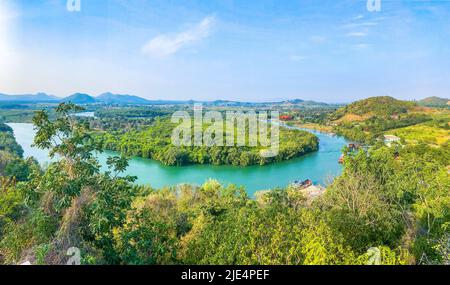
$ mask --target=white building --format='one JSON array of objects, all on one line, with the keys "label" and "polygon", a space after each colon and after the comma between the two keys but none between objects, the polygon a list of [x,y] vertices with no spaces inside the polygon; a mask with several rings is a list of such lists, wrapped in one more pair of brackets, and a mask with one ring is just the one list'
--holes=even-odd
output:
[{"label": "white building", "polygon": [[392,143],[395,143],[400,142],[401,139],[399,137],[392,135],[384,135],[384,143],[389,147],[391,147]]}]

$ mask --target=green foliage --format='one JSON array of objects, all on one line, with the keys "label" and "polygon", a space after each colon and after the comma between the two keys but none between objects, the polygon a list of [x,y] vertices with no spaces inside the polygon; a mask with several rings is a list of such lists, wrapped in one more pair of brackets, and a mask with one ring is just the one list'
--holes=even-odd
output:
[{"label": "green foliage", "polygon": [[21,159],[17,159],[10,162],[8,164],[5,168],[4,175],[6,176],[13,177],[18,181],[27,181],[32,171],[32,169],[38,167],[38,162],[32,158],[30,158],[26,160]]},{"label": "green foliage", "polygon": [[[17,143],[14,137],[12,129],[8,126],[6,124],[0,123],[0,151],[4,151],[12,154],[18,157],[22,157],[23,155],[23,150],[21,146]],[[0,168],[0,172],[1,174],[1,170]]]},{"label": "green foliage", "polygon": [[169,110],[163,108],[151,107],[143,107],[125,108],[105,108],[95,111],[95,115],[101,118],[118,118],[122,119],[127,118],[152,118],[168,116],[174,113]]},{"label": "green foliage", "polygon": [[5,122],[13,122],[18,123],[27,122],[31,122],[32,118],[34,115],[34,110],[25,109],[21,108],[0,108],[0,123]]},{"label": "green foliage", "polygon": [[59,117],[55,120],[51,122],[46,111],[38,111],[32,120],[37,130],[36,136],[34,142],[35,146],[44,149],[49,149],[51,158],[58,154],[66,162],[71,164],[80,163],[84,163],[92,158],[92,152],[99,150],[93,139],[89,133],[89,126],[85,124],[79,124],[73,116],[70,116],[70,113],[82,111],[82,108],[70,103],[62,103],[55,109]]},{"label": "green foliage", "polygon": [[430,145],[448,147],[450,146],[450,115],[447,117],[439,118],[419,124],[393,130],[389,131],[388,134],[392,134],[399,137],[405,141],[406,143],[415,144],[425,143]]},{"label": "green foliage", "polygon": [[17,221],[20,217],[22,213],[23,209],[23,198],[21,193],[15,188],[15,183],[11,183],[10,180],[0,176],[0,181],[1,185],[0,190],[0,238],[4,233],[4,227],[9,223]]},{"label": "green foliage", "polygon": [[137,191],[126,179],[115,178],[113,179],[108,176],[103,175],[98,178],[98,186],[95,199],[89,204],[85,210],[84,222],[82,231],[85,239],[92,242],[103,251],[103,258],[107,263],[112,264],[118,262],[114,249],[114,230],[125,222],[126,212],[130,206],[134,196]]},{"label": "green foliage", "polygon": [[[400,211],[385,192],[390,190],[383,186],[392,174],[392,166],[393,155],[389,153],[375,154],[372,156],[368,156],[362,151],[354,156],[346,155],[346,167],[343,174],[334,181],[323,198],[321,203],[331,226],[343,234],[346,242],[360,254],[367,250],[367,245],[378,245],[382,244],[392,246],[396,246],[398,241],[404,232],[404,230]],[[392,158],[390,162],[389,156]]]},{"label": "green foliage", "polygon": [[50,251],[51,249],[51,245],[49,244],[42,244],[38,246],[37,246],[35,250],[36,261],[35,264],[38,265],[46,265],[46,257]]},{"label": "green foliage", "polygon": [[[70,104],[62,104],[57,108],[58,116],[52,121],[46,112],[39,112],[34,119],[37,130],[35,144],[42,148],[48,148],[55,159],[45,170],[34,163],[27,164],[9,151],[3,150],[5,160],[12,161],[7,168],[8,177],[0,175],[0,263],[13,264],[29,260],[36,264],[64,264],[68,247],[76,246],[81,249],[83,264],[223,264],[264,265],[373,264],[374,252],[379,253],[375,261],[386,265],[409,264],[448,264],[450,258],[448,250],[450,215],[450,177],[447,170],[450,154],[448,147],[437,148],[422,144],[391,148],[376,144],[367,151],[351,152],[345,148],[344,172],[329,185],[325,194],[317,199],[307,201],[301,192],[292,187],[260,193],[256,199],[249,198],[244,189],[232,185],[225,187],[212,179],[199,187],[187,185],[158,190],[133,185],[134,177],[121,177],[129,164],[125,157],[107,158],[109,170],[102,173],[93,154],[99,147],[88,125],[72,118],[69,114],[79,108]],[[174,163],[192,160],[215,163],[241,161],[244,153],[237,149],[165,149],[167,136],[173,126],[161,121],[145,132],[127,133],[119,138],[128,153],[141,152],[145,156],[154,155],[155,148],[167,151],[167,161]],[[282,147],[285,159],[297,154],[296,133],[287,133],[288,141]],[[141,136],[151,141],[150,145],[142,144]],[[243,157],[250,164],[253,157]],[[302,147],[309,141],[299,141]]]},{"label": "green foliage", "polygon": [[318,203],[319,207],[324,210],[330,225],[344,235],[346,242],[360,255],[366,250],[368,245],[376,246],[383,245],[392,248],[402,247],[402,251],[410,249],[418,263],[424,255],[430,260],[440,261],[432,249],[437,240],[445,234],[441,227],[450,221],[450,178],[447,172],[447,166],[449,159],[449,151],[445,149],[438,149],[422,145],[420,146],[408,146],[398,150],[385,147],[372,149],[368,154],[362,151],[356,154],[346,153],[345,171],[328,189],[327,193]]},{"label": "green foliage", "polygon": [[[29,103],[13,103],[3,102],[5,103],[0,102],[0,123],[31,123],[36,111],[41,110],[46,110],[51,118],[54,118],[55,114],[54,109],[54,104],[48,103],[50,104],[41,103],[37,104]],[[1,133],[1,126],[0,131]]]},{"label": "green foliage", "polygon": [[22,222],[12,223],[8,223],[4,231],[5,233],[0,242],[0,255],[4,263],[9,264],[16,264],[20,262],[22,257],[27,254],[27,251],[31,249],[36,245],[48,242],[56,230],[57,222],[54,218],[46,214],[40,210],[35,210],[29,214],[29,218]]},{"label": "green foliage", "polygon": [[255,147],[244,146],[242,147],[236,147],[214,146],[210,147],[202,146],[185,146],[179,147],[173,145],[171,140],[172,132],[176,125],[166,120],[156,120],[146,131],[130,131],[125,133],[117,132],[109,132],[96,135],[97,140],[103,149],[118,151],[128,156],[136,156],[154,159],[159,161],[166,165],[174,166],[178,166],[190,164],[201,164],[228,165],[245,166],[258,164],[263,165],[293,158],[314,151],[318,150],[318,141],[317,137],[310,133],[303,131],[281,129],[280,134],[280,150],[279,155],[273,158],[266,158],[260,155],[261,146]]},{"label": "green foliage", "polygon": [[[73,104],[61,104],[56,110],[58,114],[57,119],[50,121],[46,112],[38,112],[34,119],[37,130],[35,144],[41,148],[48,148],[52,157],[59,157],[57,161],[51,163],[43,172],[35,167],[29,175],[30,180],[17,186],[18,191],[23,194],[22,202],[28,209],[19,223],[9,222],[6,226],[8,233],[3,237],[0,247],[6,262],[18,262],[19,257],[23,254],[25,249],[40,248],[44,244],[53,245],[48,250],[48,256],[44,258],[42,250],[38,250],[40,260],[45,259],[46,261],[60,263],[68,246],[79,246],[84,248],[87,253],[92,252],[91,242],[103,251],[104,259],[109,261],[113,228],[121,223],[125,216],[125,209],[129,207],[133,196],[132,191],[133,187],[130,183],[134,179],[129,177],[121,178],[111,177],[110,172],[99,174],[99,165],[92,153],[98,149],[89,134],[88,126],[80,124],[71,117],[69,113],[81,110]],[[112,158],[108,160],[116,177],[129,164],[124,158]],[[86,236],[84,240],[82,234]]]},{"label": "green foliage", "polygon": [[116,247],[121,258],[121,262],[125,264],[144,264],[148,265],[163,264],[174,264],[176,259],[177,231],[177,219],[175,209],[170,207],[170,198],[166,200],[163,196],[161,200],[156,202],[160,203],[156,212],[153,205],[151,196],[146,200],[144,200],[140,203],[147,203],[147,205],[134,205],[135,209],[131,210],[128,214],[127,222],[121,229],[116,231],[115,235],[116,239]]},{"label": "green foliage", "polygon": [[412,126],[432,120],[432,116],[424,112],[413,112],[418,108],[416,103],[408,101],[402,101],[386,96],[384,97],[373,97],[355,102],[339,109],[328,117],[330,121],[335,121],[334,131],[338,134],[346,137],[352,140],[369,144],[374,144],[377,138],[381,138],[385,131]]},{"label": "green foliage", "polygon": [[385,131],[401,128],[418,124],[429,121],[432,118],[424,114],[405,114],[407,115],[402,115],[395,118],[373,117],[370,118],[361,122],[344,122],[335,127],[334,130],[337,134],[344,136],[352,140],[369,144],[373,144],[377,138],[382,137]]}]

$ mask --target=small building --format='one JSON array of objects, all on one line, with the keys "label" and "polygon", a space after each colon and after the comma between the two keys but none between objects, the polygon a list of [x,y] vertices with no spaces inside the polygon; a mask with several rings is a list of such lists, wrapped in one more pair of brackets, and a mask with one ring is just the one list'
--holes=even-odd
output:
[{"label": "small building", "polygon": [[389,147],[391,147],[392,143],[398,143],[401,139],[399,137],[392,135],[384,135],[384,143]]},{"label": "small building", "polygon": [[312,181],[309,179],[302,181],[295,181],[293,184],[293,186],[301,189],[304,189],[313,185]]},{"label": "small building", "polygon": [[294,118],[292,116],[288,115],[282,115],[281,117],[280,115],[280,120],[283,121],[290,121]]},{"label": "small building", "polygon": [[350,151],[355,151],[361,148],[361,145],[356,143],[350,143],[349,142],[348,147]]}]

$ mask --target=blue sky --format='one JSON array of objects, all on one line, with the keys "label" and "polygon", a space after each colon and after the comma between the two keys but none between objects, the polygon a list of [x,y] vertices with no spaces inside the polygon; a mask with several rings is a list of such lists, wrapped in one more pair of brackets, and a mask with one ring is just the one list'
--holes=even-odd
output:
[{"label": "blue sky", "polygon": [[17,94],[43,92],[63,97],[75,92],[84,92],[96,95],[105,92],[133,94],[152,99],[173,99],[267,101],[298,98],[329,102],[347,102],[370,96],[388,95],[404,99],[418,99],[430,96],[449,97],[450,83],[450,1],[422,1],[381,0],[381,12],[368,12],[366,0],[115,0],[81,0],[81,12],[69,12],[66,7],[66,0],[0,0],[0,92]]}]

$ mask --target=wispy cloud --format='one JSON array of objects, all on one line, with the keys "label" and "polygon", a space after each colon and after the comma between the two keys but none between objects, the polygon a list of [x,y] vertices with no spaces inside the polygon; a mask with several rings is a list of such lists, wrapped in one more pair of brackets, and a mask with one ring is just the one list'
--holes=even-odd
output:
[{"label": "wispy cloud", "polygon": [[176,53],[185,47],[200,41],[208,37],[211,33],[211,29],[215,21],[215,17],[210,16],[205,18],[199,23],[195,25],[189,29],[184,31],[177,34],[164,35],[160,35],[152,39],[145,44],[142,48],[142,53],[149,56],[161,58],[167,57]]},{"label": "wispy cloud", "polygon": [[351,32],[346,34],[348,35],[346,36],[351,37],[363,37],[367,36],[367,33],[363,32]]},{"label": "wispy cloud", "polygon": [[353,23],[346,24],[342,27],[347,28],[364,27],[371,27],[378,26],[379,23],[374,21],[369,21],[365,22]]},{"label": "wispy cloud", "polygon": [[350,20],[354,21],[359,20],[364,18],[364,15],[358,15],[354,17]]},{"label": "wispy cloud", "polygon": [[377,26],[381,23],[380,22],[385,18],[381,17],[367,19],[364,15],[358,15],[346,21],[347,22],[342,25],[343,28],[358,28],[365,27],[365,28]]}]

